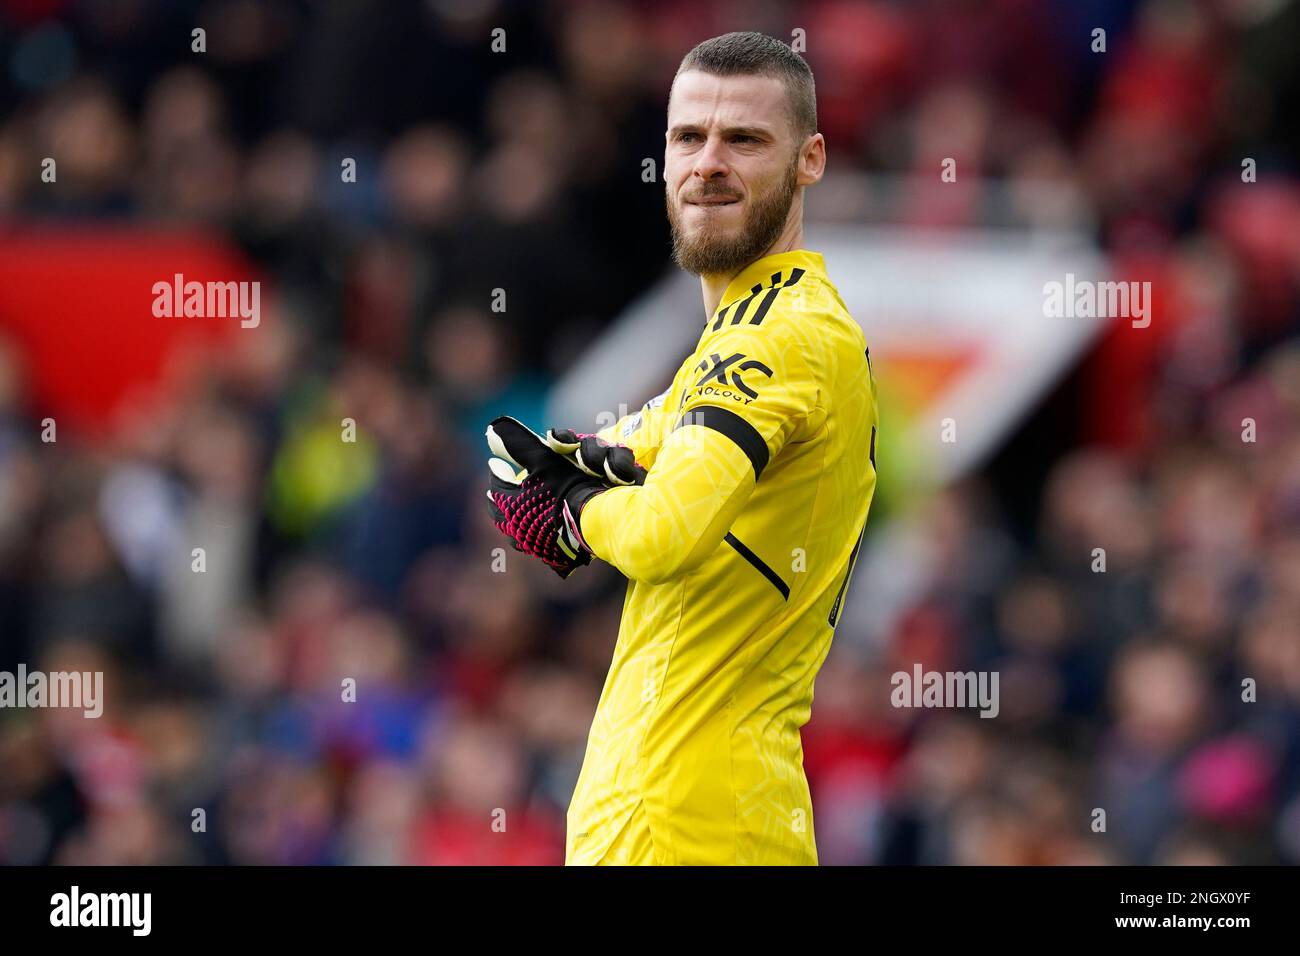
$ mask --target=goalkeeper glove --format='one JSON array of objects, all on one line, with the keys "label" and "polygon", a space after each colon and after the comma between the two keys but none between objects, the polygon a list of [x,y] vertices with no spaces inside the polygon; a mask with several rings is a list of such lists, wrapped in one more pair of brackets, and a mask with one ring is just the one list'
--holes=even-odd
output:
[{"label": "goalkeeper glove", "polygon": [[[590,563],[591,553],[581,535],[578,522],[582,508],[591,498],[610,487],[604,481],[589,474],[517,420],[503,416],[492,420],[485,435],[495,457],[489,461],[490,479],[487,496],[494,525],[513,540],[514,550],[539,557],[563,578],[567,578],[576,568]],[[525,474],[517,475],[517,468],[525,469]]]},{"label": "goalkeeper glove", "polygon": [[610,443],[594,434],[581,433],[568,429],[549,429],[545,439],[548,446],[573,461],[579,469],[612,485],[643,485],[648,472],[635,459],[635,454],[631,448],[619,443]]}]

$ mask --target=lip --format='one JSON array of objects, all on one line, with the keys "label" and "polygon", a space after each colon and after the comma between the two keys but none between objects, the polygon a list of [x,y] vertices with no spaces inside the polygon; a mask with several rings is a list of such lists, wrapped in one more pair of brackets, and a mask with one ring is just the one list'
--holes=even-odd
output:
[{"label": "lip", "polygon": [[699,206],[724,206],[736,204],[740,201],[737,199],[703,199],[696,201],[687,200],[687,204]]}]

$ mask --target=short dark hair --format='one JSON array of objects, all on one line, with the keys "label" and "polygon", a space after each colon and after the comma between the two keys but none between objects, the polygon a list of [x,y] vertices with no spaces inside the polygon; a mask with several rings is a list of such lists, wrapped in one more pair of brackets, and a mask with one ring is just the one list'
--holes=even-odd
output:
[{"label": "short dark hair", "polygon": [[678,75],[689,70],[698,70],[715,76],[758,75],[770,76],[780,79],[786,85],[794,128],[802,138],[817,132],[816,103],[814,77],[809,65],[785,43],[758,32],[732,32],[701,42],[684,57],[677,71]]}]

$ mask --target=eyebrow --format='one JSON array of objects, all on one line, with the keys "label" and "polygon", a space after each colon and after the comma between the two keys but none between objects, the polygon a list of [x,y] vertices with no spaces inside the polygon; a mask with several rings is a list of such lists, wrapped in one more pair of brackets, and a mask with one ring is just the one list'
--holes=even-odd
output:
[{"label": "eyebrow", "polygon": [[[723,136],[742,135],[749,135],[772,140],[773,134],[765,128],[754,126],[730,126],[722,128],[721,132]],[[704,128],[699,124],[687,123],[673,125],[668,131],[670,137],[682,132],[698,132]]]}]

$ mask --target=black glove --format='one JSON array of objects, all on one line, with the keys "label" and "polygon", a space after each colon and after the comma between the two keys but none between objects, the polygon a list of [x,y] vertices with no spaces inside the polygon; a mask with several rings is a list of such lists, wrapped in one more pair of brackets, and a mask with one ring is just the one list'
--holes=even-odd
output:
[{"label": "black glove", "polygon": [[545,440],[548,446],[571,460],[583,471],[612,485],[643,485],[647,475],[646,469],[636,462],[634,450],[620,443],[610,443],[594,434],[576,432],[570,429],[549,429]]},{"label": "black glove", "polygon": [[[573,461],[553,448],[542,438],[514,418],[503,416],[493,420],[485,433],[489,446],[496,458],[489,460],[490,480],[487,496],[494,525],[513,540],[515,550],[538,557],[565,579],[578,567],[590,563],[592,553],[582,538],[578,522],[582,508],[592,497],[608,489],[606,482],[585,472]],[[517,475],[518,467],[527,470],[522,477]]]}]

